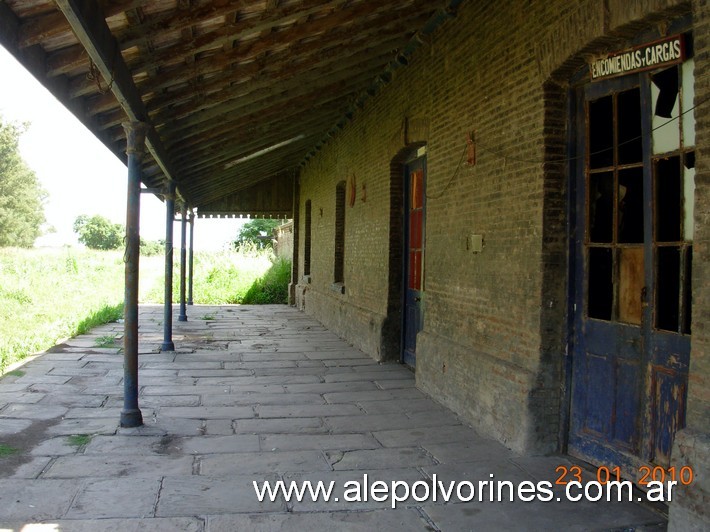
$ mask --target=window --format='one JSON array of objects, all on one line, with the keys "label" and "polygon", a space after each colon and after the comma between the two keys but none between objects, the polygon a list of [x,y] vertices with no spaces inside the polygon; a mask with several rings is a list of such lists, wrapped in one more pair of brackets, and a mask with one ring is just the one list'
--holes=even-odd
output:
[{"label": "window", "polygon": [[[587,316],[592,318],[641,326],[647,291],[646,272],[653,273],[653,317],[655,329],[684,334],[691,334],[691,291],[695,173],[695,124],[692,109],[694,98],[694,60],[690,59],[681,64],[650,74],[645,83],[589,100],[587,107],[587,218],[586,237],[588,277]],[[651,168],[647,173],[645,152],[649,147]],[[644,91],[651,98],[650,110],[644,107]],[[651,110],[650,120],[643,120],[643,113]],[[645,149],[643,139],[650,134],[650,142]]]},{"label": "window", "polygon": [[344,283],[344,248],[345,226],[345,212],[346,190],[346,185],[345,181],[341,181],[336,188],[335,225],[334,260],[334,283]]},{"label": "window", "polygon": [[304,263],[303,270],[304,276],[309,276],[311,272],[311,207],[311,200],[307,200],[305,204],[305,223],[304,256]]}]

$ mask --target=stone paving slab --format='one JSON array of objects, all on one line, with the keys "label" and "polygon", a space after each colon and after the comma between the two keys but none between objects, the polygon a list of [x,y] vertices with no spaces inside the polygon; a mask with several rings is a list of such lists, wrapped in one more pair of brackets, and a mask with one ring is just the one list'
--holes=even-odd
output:
[{"label": "stone paving slab", "polygon": [[93,395],[85,395],[54,393],[50,393],[48,394],[41,394],[43,397],[41,404],[50,404],[55,406],[60,405],[68,407],[85,407],[98,408],[104,406],[106,403],[108,396],[99,394]]},{"label": "stone paving slab", "polygon": [[6,436],[20,433],[32,425],[32,421],[28,419],[3,419],[0,425],[0,437],[6,437]]},{"label": "stone paving slab", "polygon": [[40,476],[43,472],[47,470],[53,459],[52,457],[44,456],[38,456],[36,457],[32,457],[29,461],[25,461],[21,464],[9,474],[8,478],[14,478],[35,479]]},{"label": "stone paving slab", "polygon": [[[343,500],[347,482],[416,482],[421,491],[435,479],[444,484],[495,479],[513,482],[554,481],[555,466],[575,463],[565,456],[518,456],[497,442],[481,437],[452,413],[417,389],[413,372],[396,364],[379,364],[341,340],[301,312],[285,306],[195,306],[188,308],[189,322],[173,322],[177,352],[159,353],[163,337],[161,306],[140,307],[139,402],[145,425],[135,428],[118,427],[123,401],[123,357],[117,350],[95,347],[99,335],[122,335],[122,325],[110,324],[58,346],[26,363],[18,373],[0,378],[0,443],[12,444],[12,458],[0,458],[0,528],[20,529],[43,522],[62,531],[127,530],[168,531],[385,530],[616,530],[664,530],[664,516],[636,503],[612,504],[552,502],[488,503],[417,499],[412,494],[393,510],[391,498],[380,502],[364,492],[357,502]],[[283,481],[333,482],[333,496],[340,500],[286,500],[281,492],[273,502],[258,500],[253,483],[263,487],[264,480]],[[195,319],[209,314],[214,320]]]},{"label": "stone paving slab", "polygon": [[537,501],[523,502],[514,503],[508,502],[477,502],[443,505],[428,505],[423,508],[424,512],[440,530],[470,530],[472,522],[479,530],[560,530],[562,522],[564,530],[577,531],[604,530],[641,530],[649,526],[655,526],[664,520],[659,515],[638,505],[622,503],[550,501],[546,502]]},{"label": "stone paving slab", "polygon": [[434,430],[423,428],[411,428],[391,430],[386,430],[374,432],[373,435],[384,447],[403,447],[415,445],[423,445],[435,443],[442,443],[468,441],[476,437],[468,427],[462,425],[452,426],[438,427]]},{"label": "stone paving slab", "polygon": [[100,478],[123,477],[139,478],[144,477],[158,477],[162,475],[187,475],[192,473],[193,459],[189,456],[141,456],[140,459],[135,459],[134,455],[117,455],[100,454],[102,455],[78,456],[63,456],[58,458],[44,474],[44,478],[71,478],[94,477]]},{"label": "stone paving slab", "polygon": [[396,448],[346,451],[327,451],[326,455],[333,469],[339,470],[383,469],[430,466],[436,463],[422,448],[410,447],[408,448]]},{"label": "stone paving slab", "polygon": [[262,448],[268,450],[299,450],[316,449],[323,450],[340,449],[344,450],[351,449],[370,449],[379,447],[377,441],[370,435],[366,433],[356,433],[352,434],[337,434],[339,435],[327,434],[308,435],[300,434],[278,434],[262,436],[261,440]]},{"label": "stone paving slab", "polygon": [[[205,523],[202,518],[152,518],[148,526],[145,519],[135,518],[128,518],[53,520],[45,522],[47,530],[79,532],[144,532],[148,529],[152,532],[204,532]],[[15,523],[6,523],[7,528],[18,530],[25,528],[24,522],[20,521]],[[43,530],[42,526],[36,526],[39,531]]]},{"label": "stone paving slab", "polygon": [[301,451],[273,452],[214,454],[200,459],[200,474],[219,477],[250,474],[264,474],[272,472],[281,473],[324,471],[331,471],[331,466],[321,451]]},{"label": "stone paving slab", "polygon": [[349,512],[288,513],[280,514],[254,514],[210,516],[207,521],[207,532],[215,532],[234,531],[269,532],[294,530],[307,531],[371,532],[378,530],[385,531],[393,530],[412,531],[432,531],[431,527],[414,508],[403,510],[384,510]]},{"label": "stone paving slab", "polygon": [[196,407],[161,407],[160,410],[161,415],[179,418],[206,419],[229,419],[250,418],[254,417],[254,409],[250,406],[231,406],[227,407],[219,406],[200,406]]},{"label": "stone paving slab", "polygon": [[[191,395],[144,395],[141,399],[141,408],[145,407],[156,408],[163,406],[200,406],[201,402],[201,397],[197,394]],[[123,405],[123,397],[110,397],[104,406],[111,407],[116,407],[121,408]]]},{"label": "stone paving slab", "polygon": [[286,502],[280,498],[274,502],[267,501],[259,502],[255,496],[252,482],[276,481],[278,478],[274,475],[259,476],[254,474],[247,476],[233,476],[227,479],[223,478],[206,476],[165,477],[162,482],[160,499],[156,509],[156,516],[193,516],[198,508],[200,514],[222,514],[264,512],[282,512],[286,510]]},{"label": "stone paving slab", "polygon": [[2,510],[0,524],[6,521],[22,520],[26,523],[63,516],[69,508],[79,489],[77,482],[73,480],[34,479],[30,480],[14,479],[0,479],[0,506]]},{"label": "stone paving slab", "polygon": [[34,393],[30,393],[23,391],[18,392],[12,392],[0,393],[0,410],[4,406],[11,403],[16,404],[22,403],[33,404],[42,400],[45,396],[44,394]]},{"label": "stone paving slab", "polygon": [[[374,482],[383,482],[389,486],[394,481],[404,481],[411,485],[415,482],[427,479],[417,468],[408,467],[406,468],[394,468],[375,470],[339,471],[285,475],[284,479],[289,481],[294,480],[299,482],[308,481],[314,484],[320,481],[326,484],[334,482],[330,500],[325,501],[322,492],[316,501],[307,496],[301,501],[293,501],[289,503],[294,512],[328,511],[341,510],[345,511],[390,508],[392,503],[390,500],[377,500],[371,496],[371,487]],[[411,497],[400,503],[401,507],[414,506],[415,501]],[[354,485],[348,482],[358,482],[362,489],[358,491]],[[349,493],[346,499],[346,489]]]},{"label": "stone paving slab", "polygon": [[[361,404],[369,402],[379,404],[384,406],[390,404],[393,400],[402,399],[410,400],[413,399],[421,399],[433,406],[439,407],[439,405],[426,396],[423,392],[413,388],[389,390],[377,389],[356,390],[352,391],[323,392],[325,399],[330,403],[346,403],[351,402]],[[353,383],[343,384],[343,387],[352,387]]]},{"label": "stone paving slab", "polygon": [[302,393],[297,394],[291,393],[287,393],[283,389],[281,393],[270,393],[246,392],[232,393],[228,395],[202,395],[201,400],[202,405],[207,406],[220,406],[251,405],[255,404],[262,405],[294,405],[298,404],[309,405],[315,405],[324,404],[325,400],[320,394]]},{"label": "stone paving slab", "polygon": [[233,423],[233,429],[235,433],[262,434],[303,434],[328,433],[330,429],[326,426],[321,417],[310,417],[298,418],[294,418],[246,419],[235,420]]},{"label": "stone paving slab", "polygon": [[259,437],[256,435],[230,435],[232,436],[194,437],[187,437],[176,440],[174,445],[180,447],[185,453],[194,454],[213,454],[243,452],[256,452],[260,451]]},{"label": "stone paving slab", "polygon": [[301,404],[279,405],[268,404],[266,405],[258,405],[255,409],[259,418],[281,418],[296,417],[319,416],[346,416],[349,420],[363,412],[355,405],[349,404]]},{"label": "stone paving slab", "polygon": [[149,478],[131,477],[87,480],[64,517],[75,519],[106,518],[140,518],[153,517],[155,513],[155,507],[163,480],[161,476]]}]

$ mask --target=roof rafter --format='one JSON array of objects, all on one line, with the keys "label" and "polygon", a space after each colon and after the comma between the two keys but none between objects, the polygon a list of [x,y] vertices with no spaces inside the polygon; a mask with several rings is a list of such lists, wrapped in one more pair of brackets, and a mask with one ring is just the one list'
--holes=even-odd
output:
[{"label": "roof rafter", "polygon": [[139,93],[121,54],[120,49],[107,24],[104,16],[95,2],[88,0],[57,0],[57,5],[66,18],[74,32],[105,80],[110,80],[111,91],[130,120],[143,122],[147,124],[146,144],[153,157],[163,171],[166,178],[175,181],[175,176],[161,142],[151,123]]}]

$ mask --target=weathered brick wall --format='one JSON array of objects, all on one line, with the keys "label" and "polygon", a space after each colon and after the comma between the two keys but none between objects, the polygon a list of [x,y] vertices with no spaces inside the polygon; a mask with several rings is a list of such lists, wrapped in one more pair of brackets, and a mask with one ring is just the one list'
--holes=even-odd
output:
[{"label": "weathered brick wall", "polygon": [[[424,331],[418,335],[416,384],[452,408],[478,428],[518,450],[552,450],[559,444],[567,334],[567,166],[558,159],[566,155],[567,83],[590,55],[625,46],[629,39],[643,31],[662,31],[664,22],[690,10],[690,3],[673,0],[607,0],[528,2],[512,1],[468,2],[415,55],[407,68],[396,71],[395,79],[356,113],[352,121],[302,169],[300,205],[312,200],[312,282],[298,285],[299,305],[371,355],[380,359],[387,316],[390,230],[392,216],[390,162],[405,148],[406,124],[420,124],[418,140],[426,140],[428,169],[424,306]],[[698,157],[692,359],[688,424],[707,433],[710,422],[708,411],[710,284],[708,280],[708,226],[710,207],[707,158],[703,159],[709,124],[703,106],[695,111],[698,118]],[[346,206],[344,294],[333,289],[335,188],[338,182],[355,178],[357,196],[354,207]],[[706,1],[694,1],[696,17],[696,85],[698,101],[708,92]],[[459,166],[467,132],[475,132],[477,151],[476,166]],[[476,255],[467,250],[467,238],[472,233],[484,235],[484,250]]]},{"label": "weathered brick wall", "polygon": [[281,225],[274,229],[273,234],[276,241],[275,246],[275,254],[279,257],[289,259],[293,256],[294,242],[293,221],[289,221]]},{"label": "weathered brick wall", "polygon": [[671,463],[679,470],[683,467],[692,467],[697,480],[689,486],[679,486],[675,494],[675,501],[670,507],[669,530],[710,530],[710,478],[707,473],[710,469],[710,156],[710,75],[710,6],[706,0],[695,0],[693,4],[695,63],[696,170],[695,183],[695,222],[692,281],[693,285],[692,336],[689,385],[688,392],[687,428],[676,435]]}]

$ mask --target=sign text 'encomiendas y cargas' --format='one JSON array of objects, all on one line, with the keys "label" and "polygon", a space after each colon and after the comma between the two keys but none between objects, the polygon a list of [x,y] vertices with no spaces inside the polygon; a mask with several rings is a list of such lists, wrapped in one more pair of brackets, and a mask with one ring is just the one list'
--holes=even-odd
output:
[{"label": "sign text 'encomiendas y cargas'", "polygon": [[613,53],[604,58],[593,60],[590,64],[591,77],[595,80],[669,65],[681,62],[684,58],[684,44],[682,35],[677,35],[666,39],[627,50]]}]

